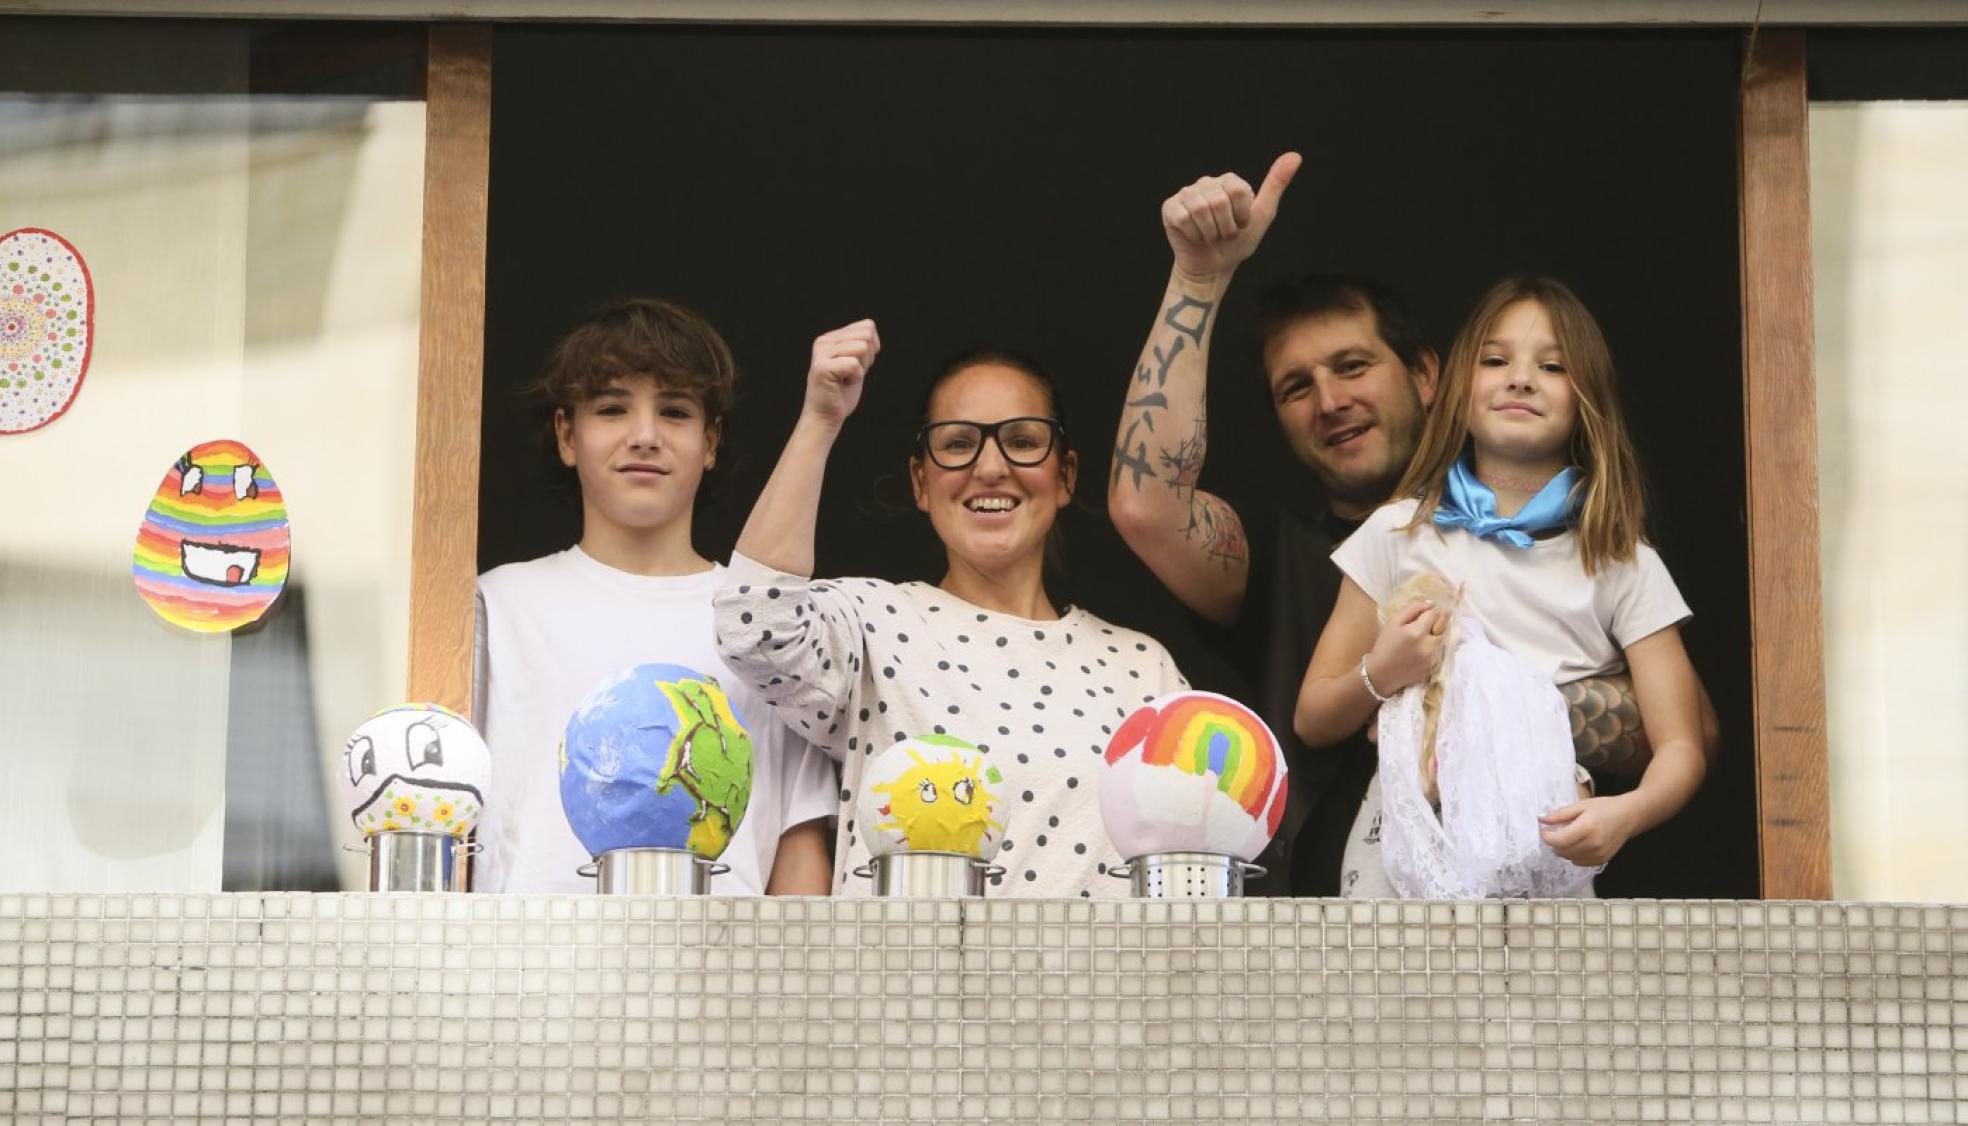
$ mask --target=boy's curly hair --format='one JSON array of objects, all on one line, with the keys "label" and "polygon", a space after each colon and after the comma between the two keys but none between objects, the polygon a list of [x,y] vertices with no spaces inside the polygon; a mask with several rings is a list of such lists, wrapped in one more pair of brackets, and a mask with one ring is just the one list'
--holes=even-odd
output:
[{"label": "boy's curly hair", "polygon": [[534,390],[549,417],[555,409],[571,411],[623,376],[644,375],[656,377],[666,388],[690,394],[705,411],[707,424],[719,424],[732,407],[738,374],[734,356],[722,336],[701,316],[677,303],[657,298],[638,297],[612,301],[563,335],[553,347]]}]

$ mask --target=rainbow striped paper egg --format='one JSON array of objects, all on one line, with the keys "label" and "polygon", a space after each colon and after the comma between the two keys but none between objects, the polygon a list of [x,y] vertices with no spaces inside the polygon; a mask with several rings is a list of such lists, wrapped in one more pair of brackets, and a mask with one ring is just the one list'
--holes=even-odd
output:
[{"label": "rainbow striped paper egg", "polygon": [[1283,816],[1287,792],[1286,765],[1278,743],[1266,724],[1237,701],[1213,693],[1189,691],[1159,697],[1132,713],[1114,734],[1106,750],[1100,786],[1100,811],[1110,839],[1125,859],[1160,852],[1205,852],[1252,860],[1268,845]]},{"label": "rainbow striped paper egg", "polygon": [[253,450],[236,441],[212,441],[190,448],[166,473],[146,511],[134,545],[133,576],[138,593],[165,622],[198,632],[227,632],[259,621],[282,591],[288,575],[290,540],[287,514],[279,487]]}]

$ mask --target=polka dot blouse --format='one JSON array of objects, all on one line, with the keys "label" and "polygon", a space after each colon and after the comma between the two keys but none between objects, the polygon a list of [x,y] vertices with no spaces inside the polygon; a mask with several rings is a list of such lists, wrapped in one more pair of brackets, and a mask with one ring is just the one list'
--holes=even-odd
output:
[{"label": "polka dot blouse", "polygon": [[880,750],[916,734],[950,734],[978,744],[1005,774],[1004,844],[997,860],[1006,873],[986,894],[1037,897],[1121,897],[1128,884],[1105,873],[1122,860],[1107,840],[1098,812],[1099,773],[1107,740],[1127,714],[1154,697],[1188,687],[1166,650],[1154,640],[1073,608],[1056,621],[1034,621],[984,610],[926,583],[895,584],[873,579],[812,579],[784,574],[734,554],[714,604],[718,649],[736,675],[750,678],[784,724],[843,763],[834,882],[837,894],[868,895],[870,882],[850,873],[869,859],[853,808],[864,765]]}]

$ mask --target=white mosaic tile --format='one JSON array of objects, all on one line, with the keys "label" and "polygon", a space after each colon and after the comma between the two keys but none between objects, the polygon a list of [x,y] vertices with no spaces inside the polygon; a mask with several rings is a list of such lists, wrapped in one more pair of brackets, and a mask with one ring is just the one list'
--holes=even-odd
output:
[{"label": "white mosaic tile", "polygon": [[1866,904],[1585,902],[927,902],[372,896],[9,896],[0,896],[0,1116],[9,1121],[322,1121],[851,1122],[1967,1122],[1968,908]]}]

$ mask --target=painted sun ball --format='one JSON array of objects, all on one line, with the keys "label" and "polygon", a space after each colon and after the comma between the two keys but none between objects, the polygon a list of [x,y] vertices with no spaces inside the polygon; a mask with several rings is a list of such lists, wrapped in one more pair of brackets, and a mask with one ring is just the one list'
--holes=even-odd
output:
[{"label": "painted sun ball", "polygon": [[339,778],[353,825],[366,837],[381,832],[424,832],[463,837],[478,823],[491,775],[490,750],[469,721],[454,711],[435,703],[404,703],[379,711],[359,726],[344,745]]},{"label": "painted sun ball", "polygon": [[20,228],[0,236],[0,435],[23,433],[48,425],[68,410],[78,394],[92,357],[95,303],[93,280],[76,246],[55,232],[38,228]]},{"label": "painted sun ball", "polygon": [[1207,692],[1180,692],[1157,698],[1129,715],[1107,745],[1100,786],[1100,810],[1108,834],[1124,858],[1171,851],[1209,852],[1251,861],[1271,842],[1284,813],[1288,784],[1282,751],[1268,727],[1246,707],[1232,699]]},{"label": "painted sun ball", "polygon": [[686,849],[707,860],[722,855],[745,815],[752,787],[753,744],[746,725],[715,678],[676,664],[643,664],[618,672],[594,686],[569,719],[558,762],[562,804],[574,833],[591,855],[634,847]]},{"label": "painted sun ball", "polygon": [[971,743],[949,735],[927,735],[900,741],[872,759],[862,774],[855,815],[863,829],[871,855],[880,856],[908,850],[956,853],[987,861],[996,856],[1003,838],[1004,778],[989,755]]},{"label": "painted sun ball", "polygon": [[291,541],[287,513],[279,486],[259,457],[243,443],[220,439],[191,447],[167,470],[144,514],[133,553],[133,580],[140,595],[164,621],[195,632],[212,633],[232,631],[259,621],[277,599],[287,582]]}]

